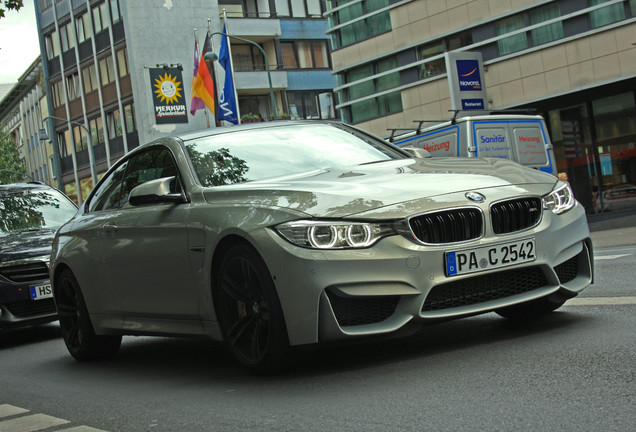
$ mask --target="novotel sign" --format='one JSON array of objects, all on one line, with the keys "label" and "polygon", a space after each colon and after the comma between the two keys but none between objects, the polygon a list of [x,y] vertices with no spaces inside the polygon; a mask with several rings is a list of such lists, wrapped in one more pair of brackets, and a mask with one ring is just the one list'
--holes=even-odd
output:
[{"label": "novotel sign", "polygon": [[464,111],[484,111],[488,110],[487,103],[486,87],[483,81],[483,63],[481,53],[477,52],[448,52],[445,59],[448,75],[452,109]]}]

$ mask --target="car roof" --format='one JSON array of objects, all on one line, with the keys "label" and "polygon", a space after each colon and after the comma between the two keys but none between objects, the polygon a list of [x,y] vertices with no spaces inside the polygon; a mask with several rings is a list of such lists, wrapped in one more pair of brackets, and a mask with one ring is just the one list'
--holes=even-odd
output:
[{"label": "car roof", "polygon": [[175,136],[175,138],[185,141],[187,141],[204,137],[248,130],[273,128],[278,127],[296,126],[300,125],[317,124],[331,125],[337,123],[332,121],[310,120],[279,120],[277,121],[260,122],[236,125],[228,127],[218,127],[185,133]]},{"label": "car roof", "polygon": [[39,182],[17,182],[19,183],[0,184],[0,193],[10,193],[25,190],[54,189],[53,187],[43,183]]}]

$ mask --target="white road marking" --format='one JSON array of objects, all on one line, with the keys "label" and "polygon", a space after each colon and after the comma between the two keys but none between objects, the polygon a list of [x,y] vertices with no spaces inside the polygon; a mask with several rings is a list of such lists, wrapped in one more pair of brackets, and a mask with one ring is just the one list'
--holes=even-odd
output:
[{"label": "white road marking", "polygon": [[588,297],[574,298],[567,301],[565,305],[568,306],[588,306],[611,305],[636,305],[636,296],[625,296],[621,297]]},{"label": "white road marking", "polygon": [[[43,414],[30,414],[29,410],[7,404],[0,404],[0,432],[32,432],[49,428],[62,426],[70,423],[70,421]],[[61,432],[105,432],[105,431],[82,425],[73,427],[55,430]]]},{"label": "white road marking", "polygon": [[627,256],[631,255],[632,254],[621,254],[617,255],[595,255],[594,259],[597,260],[611,260]]}]

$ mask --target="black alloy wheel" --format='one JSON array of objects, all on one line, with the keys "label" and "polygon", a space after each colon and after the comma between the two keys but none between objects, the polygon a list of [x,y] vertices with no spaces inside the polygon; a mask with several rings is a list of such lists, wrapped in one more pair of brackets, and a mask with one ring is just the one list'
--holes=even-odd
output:
[{"label": "black alloy wheel", "polygon": [[78,283],[74,275],[69,269],[65,269],[58,278],[55,284],[54,295],[59,317],[60,326],[65,343],[70,354],[78,361],[92,361],[112,357],[119,349],[121,342],[121,336],[116,335],[97,336],[94,331],[87,308]]},{"label": "black alloy wheel", "polygon": [[268,373],[280,371],[284,366],[288,358],[289,342],[280,304],[271,275],[262,259],[249,245],[237,244],[228,250],[221,263],[216,282],[217,291],[216,306],[225,340],[231,353],[242,366],[253,372]]}]

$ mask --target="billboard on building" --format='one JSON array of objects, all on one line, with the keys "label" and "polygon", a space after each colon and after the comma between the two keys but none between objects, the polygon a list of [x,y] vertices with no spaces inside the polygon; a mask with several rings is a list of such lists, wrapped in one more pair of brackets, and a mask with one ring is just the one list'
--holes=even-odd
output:
[{"label": "billboard on building", "polygon": [[149,68],[150,75],[151,91],[153,96],[156,124],[188,123],[187,110],[183,87],[182,71],[176,68]]}]

